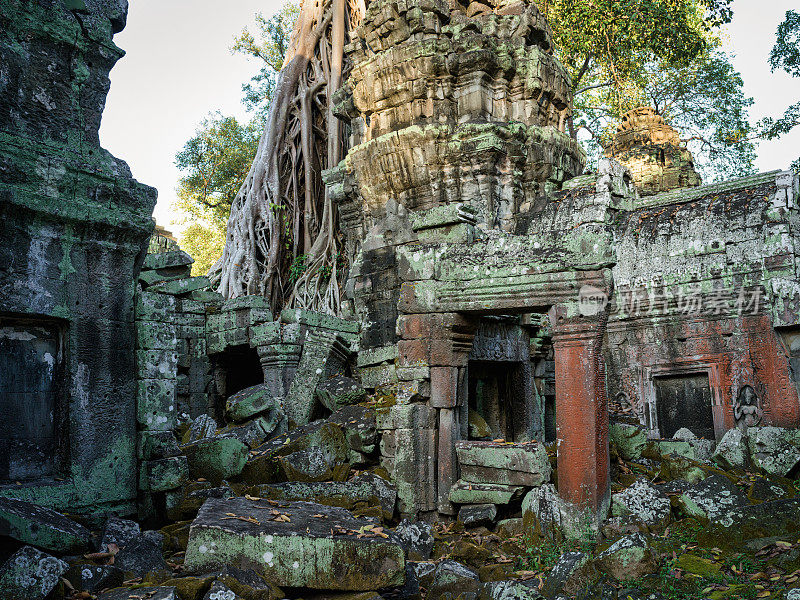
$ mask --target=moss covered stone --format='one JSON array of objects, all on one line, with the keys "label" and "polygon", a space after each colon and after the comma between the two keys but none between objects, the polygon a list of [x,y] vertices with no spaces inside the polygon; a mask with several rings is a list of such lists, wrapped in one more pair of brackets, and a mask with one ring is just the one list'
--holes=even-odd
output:
[{"label": "moss covered stone", "polygon": [[403,549],[391,533],[369,533],[373,523],[357,519],[348,511],[305,502],[287,502],[276,509],[262,501],[252,501],[245,498],[227,500],[208,499],[192,525],[184,568],[193,573],[209,571],[224,565],[254,569],[268,580],[280,586],[350,591],[367,591],[402,584],[405,577],[405,563]]}]

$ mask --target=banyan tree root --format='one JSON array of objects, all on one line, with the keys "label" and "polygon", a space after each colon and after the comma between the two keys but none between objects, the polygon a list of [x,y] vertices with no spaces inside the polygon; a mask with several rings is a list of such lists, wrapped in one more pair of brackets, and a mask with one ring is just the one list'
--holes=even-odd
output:
[{"label": "banyan tree root", "polygon": [[340,288],[344,269],[337,265],[339,250],[337,214],[321,179],[321,172],[338,164],[346,150],[343,127],[331,111],[331,96],[340,87],[347,68],[343,48],[349,36],[363,17],[366,8],[363,0],[304,0],[282,70],[279,75],[267,123],[251,168],[232,205],[223,255],[211,274],[218,282],[218,290],[227,298],[253,294],[268,297],[274,313],[289,305],[336,314],[340,311]]}]

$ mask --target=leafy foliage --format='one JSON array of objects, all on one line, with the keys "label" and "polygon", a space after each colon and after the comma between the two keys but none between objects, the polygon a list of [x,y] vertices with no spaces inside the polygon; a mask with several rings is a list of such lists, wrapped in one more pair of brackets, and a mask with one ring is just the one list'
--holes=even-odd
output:
[{"label": "leafy foliage", "polygon": [[777,40],[770,54],[769,60],[772,70],[778,69],[782,69],[794,77],[800,77],[800,13],[793,10],[786,11],[785,19],[779,26],[777,32]]},{"label": "leafy foliage", "polygon": [[269,102],[274,94],[278,73],[282,67],[290,41],[290,37],[299,13],[299,6],[288,2],[279,12],[268,20],[260,12],[255,16],[258,29],[258,40],[245,28],[235,40],[231,50],[236,53],[244,54],[263,61],[259,73],[242,86],[244,94],[243,102],[247,108],[266,118],[269,108]]},{"label": "leafy foliage", "polygon": [[[776,42],[771,51],[769,59],[772,70],[782,69],[794,77],[800,77],[800,13],[789,9],[785,16],[785,20],[779,25],[776,36]],[[789,132],[800,124],[800,102],[790,106],[781,118],[765,118],[759,124],[761,137],[768,140],[776,139]],[[796,172],[800,172],[800,157],[792,165],[792,169]]]},{"label": "leafy foliage", "polygon": [[257,113],[249,123],[240,123],[234,116],[226,116],[218,112],[212,113],[199,126],[195,134],[176,155],[176,165],[186,175],[179,180],[177,208],[183,216],[183,223],[187,225],[181,236],[181,246],[195,258],[194,273],[207,273],[223,253],[227,223],[233,202],[248,173],[257,151],[270,101],[273,96],[277,71],[281,68],[298,9],[294,4],[288,4],[268,21],[260,14],[255,17],[260,29],[258,41],[246,29],[235,40],[232,50],[254,56],[263,62],[259,71],[243,88],[245,105]]},{"label": "leafy foliage", "polygon": [[751,173],[755,156],[747,113],[752,100],[744,95],[742,79],[723,52],[714,30],[732,19],[731,0],[550,0],[541,3],[553,30],[559,56],[572,77],[575,109],[571,129],[574,136],[582,129],[588,133],[587,152],[595,161],[602,153],[622,115],[629,110],[641,106],[651,106],[687,141],[705,181],[710,181]]},{"label": "leafy foliage", "polygon": [[617,89],[598,88],[578,97],[575,102],[577,126],[589,132],[589,155],[598,157],[609,143],[622,114],[639,106],[650,106],[676,130],[694,156],[697,168],[706,183],[747,175],[752,172],[756,155],[748,115],[753,99],[744,95],[742,77],[733,67],[728,56],[716,46],[704,52],[687,65],[671,65],[663,62],[651,61],[645,64],[625,82],[624,93],[617,98]]}]

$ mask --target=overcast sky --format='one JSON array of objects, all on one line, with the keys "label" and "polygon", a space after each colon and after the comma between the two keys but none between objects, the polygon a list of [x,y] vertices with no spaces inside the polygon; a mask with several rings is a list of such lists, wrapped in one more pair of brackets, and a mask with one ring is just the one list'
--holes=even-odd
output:
[{"label": "overcast sky", "polygon": [[[128,163],[137,179],[158,189],[160,197],[154,214],[159,223],[175,231],[180,231],[172,206],[180,173],[173,164],[175,155],[193,134],[201,120],[215,109],[245,119],[247,115],[241,104],[241,87],[259,68],[257,61],[228,52],[233,39],[244,26],[252,26],[255,13],[260,11],[269,16],[280,8],[281,0],[131,0],[127,28],[115,37],[115,42],[128,53],[111,72],[111,88],[100,132],[103,146]],[[734,22],[729,29],[729,49],[736,53],[734,64],[743,75],[746,93],[757,100],[750,113],[754,120],[766,116],[778,116],[791,104],[800,100],[800,79],[793,79],[782,72],[770,73],[767,58],[774,41],[776,28],[789,8],[797,9],[798,0],[734,0]],[[800,154],[800,129],[778,141],[760,143],[757,166],[762,171],[787,168]]]}]

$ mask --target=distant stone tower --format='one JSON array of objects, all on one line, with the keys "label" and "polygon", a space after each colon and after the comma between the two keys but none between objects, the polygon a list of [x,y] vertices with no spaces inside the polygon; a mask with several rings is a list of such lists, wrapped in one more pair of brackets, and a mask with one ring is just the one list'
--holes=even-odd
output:
[{"label": "distant stone tower", "polygon": [[693,156],[686,148],[675,130],[651,107],[640,107],[630,111],[623,115],[612,143],[606,150],[606,156],[620,162],[629,169],[642,196],[652,195],[675,189],[700,186],[702,182],[699,174],[695,171]]}]

